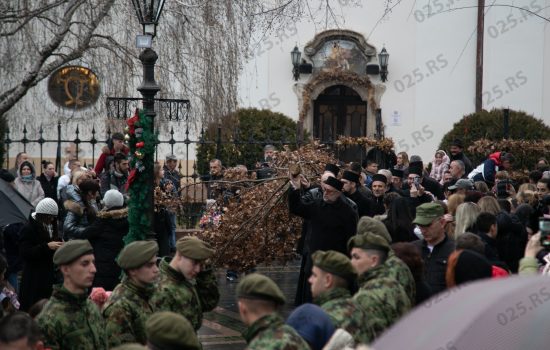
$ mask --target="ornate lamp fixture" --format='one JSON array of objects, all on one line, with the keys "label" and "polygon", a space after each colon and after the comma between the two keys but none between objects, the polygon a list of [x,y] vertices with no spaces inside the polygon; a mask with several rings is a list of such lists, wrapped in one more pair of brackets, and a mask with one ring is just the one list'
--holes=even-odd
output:
[{"label": "ornate lamp fixture", "polygon": [[382,82],[386,82],[387,80],[388,70],[388,66],[389,54],[386,50],[384,46],[381,51],[378,55],[380,68],[380,75]]}]

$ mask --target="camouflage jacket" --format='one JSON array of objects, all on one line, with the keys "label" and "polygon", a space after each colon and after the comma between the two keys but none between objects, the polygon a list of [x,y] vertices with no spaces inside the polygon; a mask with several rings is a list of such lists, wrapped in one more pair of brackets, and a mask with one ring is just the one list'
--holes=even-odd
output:
[{"label": "camouflage jacket", "polygon": [[155,286],[142,287],[138,286],[126,276],[121,283],[116,287],[104,306],[103,315],[106,320],[106,330],[108,338],[108,343],[111,348],[121,344],[134,342],[146,344],[145,324],[146,320],[155,310],[150,301],[150,299],[155,290]]},{"label": "camouflage jacket", "polygon": [[242,333],[248,345],[246,349],[251,350],[309,350],[310,348],[306,341],[300,337],[296,331],[291,327],[284,324],[283,320],[277,313],[265,316],[257,320]]},{"label": "camouflage jacket", "polygon": [[97,306],[89,299],[87,294],[78,295],[70,293],[62,284],[54,286],[52,295],[37,318],[37,322],[43,335],[45,346],[54,349],[81,349],[85,350],[102,349],[107,349],[107,340],[104,325],[104,321]]},{"label": "camouflage jacket", "polygon": [[369,316],[368,322],[374,329],[377,337],[408,311],[411,309],[411,303],[409,298],[401,284],[394,278],[390,277],[387,270],[389,266],[382,264],[369,270],[358,279],[360,289],[353,297],[366,312]]},{"label": "camouflage jacket", "polygon": [[414,306],[416,299],[416,284],[413,276],[410,270],[406,264],[394,254],[394,252],[390,250],[389,256],[385,263],[388,268],[387,271],[389,277],[393,278],[399,282],[405,291],[408,296],[412,306]]},{"label": "camouflage jacket", "polygon": [[171,311],[180,314],[188,319],[196,331],[201,327],[202,321],[202,314],[215,308],[218,303],[220,296],[215,275],[212,270],[208,270],[200,272],[196,279],[191,281],[186,279],[182,274],[172,268],[169,264],[170,258],[164,258],[160,264],[161,277],[157,290],[151,300],[151,302],[157,311]]},{"label": "camouflage jacket", "polygon": [[368,322],[369,316],[351,296],[349,290],[342,288],[336,288],[322,293],[314,300],[330,317],[337,328],[342,328],[352,335],[356,344],[368,344],[374,340],[375,335],[373,327],[374,322]]}]

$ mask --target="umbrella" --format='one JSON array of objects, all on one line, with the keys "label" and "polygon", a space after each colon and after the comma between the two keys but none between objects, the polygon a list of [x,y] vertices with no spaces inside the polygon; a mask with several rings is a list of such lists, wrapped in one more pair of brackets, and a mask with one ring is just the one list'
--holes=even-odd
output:
[{"label": "umbrella", "polygon": [[33,207],[31,203],[26,200],[17,190],[4,180],[0,179],[0,228],[10,224],[22,222],[27,222],[30,214],[34,207]]},{"label": "umbrella", "polygon": [[530,277],[517,276],[500,279],[479,281],[448,290],[433,297],[417,307],[388,330],[371,345],[374,350],[393,350],[397,349],[418,350],[468,350],[481,349],[486,350],[549,349],[550,333],[548,329],[550,318],[550,281],[548,277],[539,275]]}]

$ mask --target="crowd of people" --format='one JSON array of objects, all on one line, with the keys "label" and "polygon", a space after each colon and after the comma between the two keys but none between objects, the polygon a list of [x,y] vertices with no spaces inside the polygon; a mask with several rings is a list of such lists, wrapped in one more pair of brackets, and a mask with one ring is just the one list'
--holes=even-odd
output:
[{"label": "crowd of people", "polygon": [[[346,302],[355,304],[355,308],[367,310],[368,317],[363,331],[370,332],[370,340],[374,339],[417,304],[447,289],[474,280],[506,277],[513,274],[537,272],[548,262],[550,244],[543,246],[544,239],[538,231],[543,220],[550,220],[550,168],[546,159],[540,158],[529,174],[529,182],[518,184],[511,176],[514,160],[513,154],[505,152],[494,152],[475,168],[463,152],[463,143],[455,139],[449,151],[437,150],[432,161],[426,165],[418,155],[409,156],[404,152],[397,154],[397,164],[387,169],[379,169],[375,160],[339,165],[327,164],[319,184],[311,184],[304,175],[290,175],[289,211],[304,218],[302,264],[299,286],[295,304],[314,303],[321,306],[329,315],[337,328],[347,328],[326,303],[331,300],[334,275],[342,277],[344,272],[335,273],[336,262],[324,268],[316,262],[318,254],[337,254],[352,265],[357,275],[346,284],[336,284],[345,287]],[[356,330],[349,333],[356,336],[361,332]],[[320,276],[323,283],[318,284]]]},{"label": "crowd of people", "polygon": [[[26,311],[38,301],[51,295],[53,284],[60,280],[60,273],[55,274],[51,259],[56,250],[65,242],[75,239],[88,239],[97,251],[96,260],[98,271],[93,286],[112,290],[120,280],[120,270],[114,261],[124,246],[123,238],[128,232],[128,191],[127,184],[129,173],[128,148],[121,133],[114,133],[109,143],[103,150],[94,168],[84,167],[78,158],[70,157],[64,166],[64,174],[59,177],[52,162],[42,160],[42,172],[38,177],[31,158],[24,152],[17,154],[15,168],[0,171],[0,178],[8,183],[34,207],[33,214],[26,222],[16,222],[2,228],[3,234],[0,249],[8,261],[7,278],[20,300],[22,310]],[[155,207],[155,228],[157,242],[162,256],[175,253],[175,209],[166,207],[160,200]],[[168,197],[176,197],[181,177],[176,168],[175,156],[169,154],[164,165],[154,164],[157,189]]]},{"label": "crowd of people", "polygon": [[[289,174],[288,205],[290,213],[305,219],[297,251],[303,256],[295,303],[297,307],[285,322],[278,312],[287,299],[277,285],[269,278],[251,271],[241,278],[231,267],[227,272],[227,280],[239,281],[236,291],[240,316],[247,328],[242,335],[251,349],[333,349],[371,343],[405,314],[428,298],[449,288],[478,279],[502,278],[517,273],[530,274],[550,270],[542,267],[548,258],[539,233],[539,218],[550,217],[550,166],[543,157],[533,166],[528,183],[518,184],[510,177],[515,158],[508,152],[494,152],[476,167],[464,154],[462,141],[456,139],[448,151],[437,150],[431,162],[425,164],[419,156],[400,152],[395,165],[383,170],[373,159],[345,164],[327,164],[318,184],[311,182],[302,174]],[[123,239],[128,232],[127,187],[129,160],[122,134],[114,134],[111,142],[101,155],[94,169],[84,168],[78,159],[70,159],[65,166],[65,175],[58,177],[51,162],[43,162],[41,175],[37,176],[31,159],[24,153],[18,154],[15,168],[1,172],[2,180],[8,182],[35,207],[27,222],[11,224],[3,228],[0,274],[1,299],[0,346],[24,342],[32,348],[73,349],[108,349],[137,343],[134,348],[165,349],[200,349],[197,333],[202,324],[203,313],[216,308],[220,297],[216,277],[208,259],[216,253],[208,243],[193,237],[175,238],[177,214],[170,207],[157,206],[155,216],[156,241],[138,241],[125,245]],[[181,175],[177,169],[177,158],[170,153],[163,164],[155,164],[155,187],[167,197],[177,197],[181,187]],[[224,178],[222,162],[214,158],[210,163],[210,173],[202,177],[210,200],[228,200],[239,195],[216,183]],[[258,179],[269,179],[274,173],[270,165],[277,153],[273,146],[267,146],[255,172]]]}]

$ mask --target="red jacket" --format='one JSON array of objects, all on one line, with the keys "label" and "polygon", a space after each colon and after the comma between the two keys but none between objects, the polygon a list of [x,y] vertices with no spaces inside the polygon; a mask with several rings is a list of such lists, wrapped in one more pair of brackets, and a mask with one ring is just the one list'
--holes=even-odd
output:
[{"label": "red jacket", "polygon": [[[114,148],[109,148],[105,147],[104,146],[103,151],[98,160],[96,164],[94,169],[95,173],[99,176],[104,169],[106,164],[107,157],[111,156],[111,157],[115,155],[116,152],[115,152]],[[125,155],[128,155],[129,151],[129,149],[125,144],[122,151]]]}]

